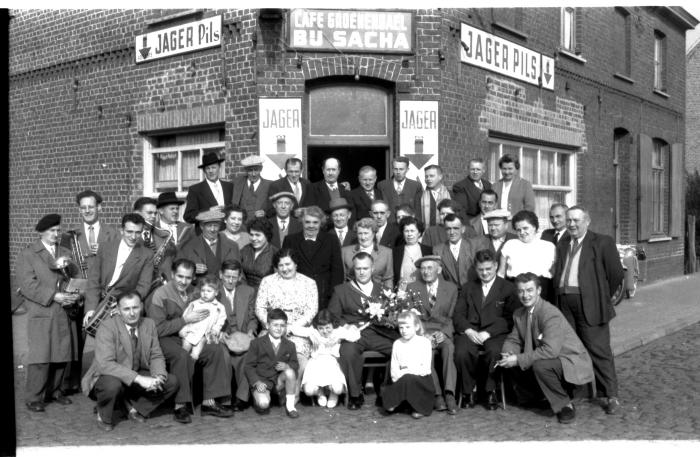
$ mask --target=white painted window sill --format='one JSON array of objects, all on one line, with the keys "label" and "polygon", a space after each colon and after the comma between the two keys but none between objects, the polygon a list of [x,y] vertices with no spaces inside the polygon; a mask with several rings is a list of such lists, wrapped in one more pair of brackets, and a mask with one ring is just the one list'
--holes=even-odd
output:
[{"label": "white painted window sill", "polygon": [[667,241],[671,241],[672,239],[672,237],[664,236],[662,237],[657,237],[651,238],[647,241],[650,243],[662,242]]},{"label": "white painted window sill", "polygon": [[570,59],[578,62],[583,64],[587,62],[587,60],[579,55],[576,54],[569,51],[565,49],[559,49],[558,52],[559,54],[564,56]]}]

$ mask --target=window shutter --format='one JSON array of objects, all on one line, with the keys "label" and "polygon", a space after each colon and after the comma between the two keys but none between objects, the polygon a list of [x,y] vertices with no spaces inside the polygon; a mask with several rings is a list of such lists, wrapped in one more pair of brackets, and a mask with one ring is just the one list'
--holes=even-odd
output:
[{"label": "window shutter", "polygon": [[651,234],[652,220],[653,215],[652,206],[652,165],[653,145],[651,137],[640,133],[639,138],[639,183],[638,206],[638,235],[639,241],[649,240]]},{"label": "window shutter", "polygon": [[684,214],[682,200],[683,202],[683,184],[685,181],[683,161],[684,151],[683,144],[676,143],[671,146],[670,171],[670,215],[669,236],[674,237],[679,237],[683,236],[684,230]]}]

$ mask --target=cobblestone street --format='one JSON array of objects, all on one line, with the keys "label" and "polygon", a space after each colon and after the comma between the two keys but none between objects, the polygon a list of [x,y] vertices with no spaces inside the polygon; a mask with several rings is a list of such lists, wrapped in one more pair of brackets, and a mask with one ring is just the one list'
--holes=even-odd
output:
[{"label": "cobblestone street", "polygon": [[587,400],[577,402],[577,421],[570,425],[560,425],[550,411],[514,407],[490,412],[479,406],[473,410],[461,409],[455,417],[438,412],[417,422],[405,413],[383,418],[373,405],[374,396],[368,396],[364,407],[358,411],[350,411],[341,405],[331,412],[319,408],[299,407],[301,417],[294,421],[287,418],[281,408],[273,408],[271,415],[261,417],[249,409],[228,420],[209,417],[193,417],[193,423],[186,426],[174,422],[170,413],[160,409],[139,431],[136,422],[121,421],[110,434],[97,429],[92,411],[92,402],[82,395],[72,396],[74,403],[68,406],[48,405],[46,414],[29,413],[22,401],[23,379],[16,380],[18,425],[18,446],[161,444],[376,442],[558,440],[697,440],[700,435],[700,336],[700,324],[695,324],[678,332],[618,356],[616,361],[620,385],[621,414],[613,416],[606,415],[601,407]]}]

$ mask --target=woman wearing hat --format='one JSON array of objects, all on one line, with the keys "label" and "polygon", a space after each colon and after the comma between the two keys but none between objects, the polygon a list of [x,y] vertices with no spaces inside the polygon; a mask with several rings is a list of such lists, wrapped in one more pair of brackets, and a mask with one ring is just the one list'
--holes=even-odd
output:
[{"label": "woman wearing hat", "polygon": [[244,229],[244,222],[246,218],[246,211],[242,208],[236,205],[231,205],[224,208],[225,220],[224,218],[225,228],[222,233],[232,241],[236,243],[241,250],[247,245],[250,244],[250,236]]},{"label": "woman wearing hat", "polygon": [[77,324],[69,315],[67,310],[74,305],[81,294],[61,292],[61,289],[69,278],[78,276],[78,267],[71,262],[71,251],[57,244],[60,233],[61,216],[57,214],[50,214],[43,217],[35,227],[41,238],[20,252],[15,267],[15,274],[21,286],[20,293],[24,299],[28,312],[27,330],[29,351],[27,356],[26,389],[26,404],[29,410],[35,412],[44,412],[45,403],[53,401],[63,405],[72,403],[59,389],[67,363],[78,359],[77,347]]},{"label": "woman wearing hat", "polygon": [[[233,191],[233,183],[219,179],[220,169],[220,165],[225,159],[219,157],[216,152],[208,152],[202,156],[202,163],[198,168],[202,169],[205,176],[205,180],[190,187],[188,191],[186,202],[186,209],[183,217],[186,222],[193,224],[197,223],[196,217],[201,212],[215,206],[223,207],[230,204]],[[198,226],[197,234],[201,233]]]},{"label": "woman wearing hat", "polygon": [[250,238],[250,243],[241,250],[241,263],[246,282],[250,286],[257,289],[263,277],[267,276],[273,272],[273,264],[272,259],[278,249],[270,243],[272,236],[272,226],[267,219],[260,217],[252,220],[248,225],[248,234]]},{"label": "woman wearing hat", "polygon": [[376,241],[377,225],[373,218],[363,218],[355,223],[354,229],[357,236],[357,244],[343,247],[342,254],[346,280],[354,280],[353,258],[356,253],[362,251],[369,253],[372,257],[374,261],[373,275],[372,280],[387,289],[392,289],[394,282],[394,275],[392,254],[392,250],[384,246],[378,245]]}]

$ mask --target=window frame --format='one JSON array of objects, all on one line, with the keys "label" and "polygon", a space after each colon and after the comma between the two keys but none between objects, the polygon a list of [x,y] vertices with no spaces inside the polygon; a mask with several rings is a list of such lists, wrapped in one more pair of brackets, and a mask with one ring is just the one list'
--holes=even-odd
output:
[{"label": "window frame", "polygon": [[667,62],[666,35],[662,32],[658,30],[654,30],[654,48],[653,63],[654,75],[653,90],[665,93],[667,92],[667,83],[666,79],[667,66]]},{"label": "window frame", "polygon": [[666,165],[670,159],[670,145],[661,139],[655,138],[652,141],[651,180],[651,193],[652,219],[651,238],[665,237],[670,232],[666,228],[666,212],[669,208],[670,202],[667,202],[666,194],[669,169]]},{"label": "window frame", "polygon": [[[576,55],[581,54],[577,50],[578,43],[577,42],[577,12],[575,7],[568,6],[561,8],[560,45],[560,49]],[[567,17],[567,12],[571,12],[570,16],[569,33],[566,33]],[[565,45],[568,38],[570,41],[569,46]]]}]

